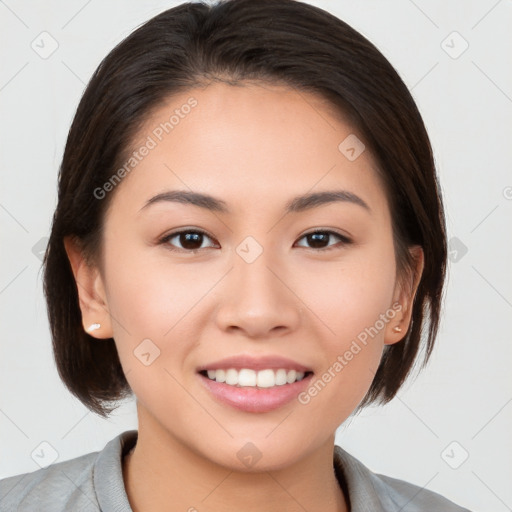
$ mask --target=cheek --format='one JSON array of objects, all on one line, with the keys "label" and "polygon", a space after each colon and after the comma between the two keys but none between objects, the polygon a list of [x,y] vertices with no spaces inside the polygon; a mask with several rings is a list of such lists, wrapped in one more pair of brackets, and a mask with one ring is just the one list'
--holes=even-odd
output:
[{"label": "cheek", "polygon": [[164,250],[132,248],[127,244],[110,244],[105,257],[109,308],[116,346],[124,372],[130,385],[137,395],[143,399],[150,393],[181,393],[170,375],[176,375],[199,339],[204,322],[201,312],[202,301],[219,280],[225,272],[217,266],[203,264],[198,266],[188,263],[177,264],[166,257]]},{"label": "cheek", "polygon": [[315,314],[310,316],[318,320],[322,336],[317,336],[318,346],[323,354],[323,366],[299,401],[310,409],[311,413],[327,416],[333,425],[341,423],[355,408],[367,392],[379,365],[382,354],[385,328],[397,313],[392,306],[395,278],[394,252],[391,244],[382,244],[379,251],[367,251],[364,257],[360,254],[352,259],[347,257],[336,272],[326,266],[318,266],[315,275],[304,279],[302,293],[308,291],[306,303]]},{"label": "cheek", "polygon": [[120,246],[117,252],[114,248],[106,258],[108,280],[107,285],[111,293],[108,297],[109,309],[115,321],[123,326],[117,328],[118,335],[125,336],[127,331],[134,337],[153,337],[163,340],[171,337],[174,332],[186,322],[189,315],[194,315],[194,308],[222,276],[222,272],[217,272],[213,266],[198,266],[185,262],[177,263],[166,257],[163,248],[139,249],[122,251]]},{"label": "cheek", "polygon": [[[351,252],[336,262],[302,257],[282,270],[287,284],[307,307],[301,328],[312,341],[311,349],[320,354],[322,366],[304,397],[305,415],[318,408],[318,417],[328,417],[333,428],[347,417],[363,397],[372,381],[382,353],[384,325],[378,321],[391,305],[395,270],[392,243],[378,245]],[[205,327],[200,321],[208,319],[204,298],[216,285],[227,286],[230,276],[225,276],[226,282],[219,282],[227,270],[220,261],[218,265],[202,262],[177,264],[158,250],[144,250],[111,244],[110,253],[106,254],[110,311],[113,319],[114,336],[123,368],[130,385],[142,403],[152,403],[151,410],[165,410],[171,404],[191,401],[177,383],[180,378],[180,369]],[[153,340],[157,348],[147,342],[143,353],[159,354],[147,367],[136,354],[139,346],[145,339]],[[290,302],[296,303],[297,299],[290,294]]]},{"label": "cheek", "polygon": [[324,339],[329,341],[330,349],[343,349],[346,344],[363,332],[377,325],[380,335],[375,337],[382,337],[384,333],[381,317],[390,313],[395,283],[395,263],[392,243],[382,243],[377,247],[351,253],[347,253],[347,257],[338,262],[314,263],[314,267],[302,269],[301,276],[296,285],[300,290],[299,294],[313,313],[312,318],[319,320],[324,327]]},{"label": "cheek", "polygon": [[118,258],[113,252],[110,259],[110,269],[108,287],[112,294],[108,298],[115,342],[124,373],[129,384],[140,403],[153,410],[167,410],[170,403],[180,403],[186,398],[176,380],[180,378],[177,369],[190,349],[194,336],[192,332],[186,332],[188,315],[192,314],[194,305],[198,300],[187,276],[178,270],[151,262],[137,254],[125,253],[124,258]]}]

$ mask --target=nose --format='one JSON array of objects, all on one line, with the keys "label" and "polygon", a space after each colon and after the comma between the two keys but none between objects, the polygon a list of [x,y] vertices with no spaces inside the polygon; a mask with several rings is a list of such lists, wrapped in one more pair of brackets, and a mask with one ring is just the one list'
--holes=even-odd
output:
[{"label": "nose", "polygon": [[301,320],[301,312],[303,308],[303,304],[294,289],[293,277],[287,272],[282,263],[277,263],[275,259],[271,261],[267,255],[271,251],[265,251],[253,262],[249,263],[235,253],[233,267],[226,277],[225,285],[219,298],[220,302],[216,318],[219,328],[225,331],[239,332],[247,337],[254,339],[267,339],[271,337],[281,336],[297,328]]}]

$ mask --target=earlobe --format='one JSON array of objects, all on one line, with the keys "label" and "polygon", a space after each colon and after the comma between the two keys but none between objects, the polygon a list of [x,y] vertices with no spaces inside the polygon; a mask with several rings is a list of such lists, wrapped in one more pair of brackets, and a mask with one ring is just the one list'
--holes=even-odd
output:
[{"label": "earlobe", "polygon": [[88,264],[78,241],[72,237],[64,237],[64,244],[65,248],[76,283],[79,300],[79,304],[82,315],[83,328],[88,334],[97,338],[109,338],[113,337],[109,310],[102,277],[98,268]]},{"label": "earlobe", "polygon": [[406,276],[397,279],[393,300],[393,304],[400,304],[400,311],[389,323],[386,328],[384,343],[389,345],[399,342],[404,338],[410,327],[415,296],[423,273],[424,265],[424,253],[421,246],[416,245],[408,248],[413,258],[414,264]]}]

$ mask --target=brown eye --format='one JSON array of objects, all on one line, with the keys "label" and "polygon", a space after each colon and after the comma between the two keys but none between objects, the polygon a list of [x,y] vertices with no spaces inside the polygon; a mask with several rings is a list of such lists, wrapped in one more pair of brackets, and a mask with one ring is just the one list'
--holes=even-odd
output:
[{"label": "brown eye", "polygon": [[[164,237],[161,241],[162,244],[168,244],[171,250],[181,250],[191,252],[199,250],[206,247],[201,247],[206,239],[211,239],[205,232],[198,230],[184,230],[172,233]],[[176,248],[175,244],[179,244],[180,246]],[[171,243],[172,239],[176,242]]]},{"label": "brown eye", "polygon": [[351,243],[351,240],[344,236],[340,234],[333,231],[322,231],[318,230],[304,235],[301,239],[306,239],[312,249],[327,250],[333,249],[340,245],[340,244],[330,244],[328,243],[332,236],[341,240],[341,244],[342,246]]}]

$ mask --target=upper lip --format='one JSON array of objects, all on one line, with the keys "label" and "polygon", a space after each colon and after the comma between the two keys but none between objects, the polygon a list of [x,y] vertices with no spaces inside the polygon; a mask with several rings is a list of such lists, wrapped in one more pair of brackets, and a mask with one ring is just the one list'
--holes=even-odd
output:
[{"label": "upper lip", "polygon": [[239,370],[244,368],[248,369],[252,369],[256,371],[267,369],[279,369],[294,370],[304,372],[311,372],[311,369],[291,359],[281,356],[276,355],[258,356],[258,357],[242,354],[218,360],[202,366],[198,368],[198,372],[210,370],[225,369],[235,369]]}]

